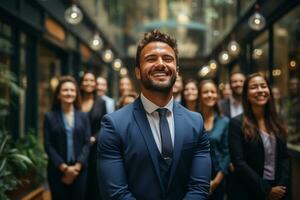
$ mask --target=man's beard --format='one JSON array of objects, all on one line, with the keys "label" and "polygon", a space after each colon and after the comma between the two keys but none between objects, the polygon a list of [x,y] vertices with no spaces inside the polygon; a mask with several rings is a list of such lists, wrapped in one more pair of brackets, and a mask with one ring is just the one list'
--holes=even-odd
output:
[{"label": "man's beard", "polygon": [[151,91],[164,92],[170,92],[168,91],[172,90],[174,84],[176,80],[176,74],[173,74],[169,80],[169,82],[167,83],[157,83],[147,77],[143,75],[141,75],[141,81],[144,87],[149,90]]}]

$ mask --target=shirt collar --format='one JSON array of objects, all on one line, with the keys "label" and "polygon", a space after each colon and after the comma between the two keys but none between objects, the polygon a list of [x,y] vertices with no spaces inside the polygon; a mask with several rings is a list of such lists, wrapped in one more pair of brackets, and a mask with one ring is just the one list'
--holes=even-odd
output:
[{"label": "shirt collar", "polygon": [[230,103],[235,106],[241,105],[241,102],[237,101],[236,99],[231,96],[229,97],[230,99]]},{"label": "shirt collar", "polygon": [[[150,114],[157,110],[158,108],[162,108],[158,106],[152,102],[143,95],[143,93],[141,93],[141,100],[144,107],[144,108],[148,114]],[[169,110],[171,113],[173,110],[173,102],[174,104],[173,96],[170,100],[163,108],[165,108]]]}]

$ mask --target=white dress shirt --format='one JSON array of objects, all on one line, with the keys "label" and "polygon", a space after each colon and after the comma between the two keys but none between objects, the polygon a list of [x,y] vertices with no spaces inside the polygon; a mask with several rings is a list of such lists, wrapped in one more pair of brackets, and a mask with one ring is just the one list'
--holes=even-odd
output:
[{"label": "white dress shirt", "polygon": [[[145,109],[147,118],[150,125],[153,137],[160,152],[161,152],[161,138],[159,128],[159,120],[160,120],[158,112],[156,110],[161,107],[158,106],[152,102],[148,99],[141,93],[141,99],[144,109]],[[174,147],[174,139],[175,135],[174,126],[173,105],[173,96],[172,99],[162,108],[166,108],[168,110],[166,116],[170,130],[173,147]]]},{"label": "white dress shirt", "polygon": [[111,98],[105,95],[103,95],[102,98],[105,102],[106,107],[106,111],[108,114],[114,112],[115,110],[115,103],[114,99]]},{"label": "white dress shirt", "polygon": [[230,101],[230,115],[231,115],[230,117],[232,118],[239,115],[243,113],[243,111],[242,102],[237,101],[232,97],[230,95],[229,103]]}]

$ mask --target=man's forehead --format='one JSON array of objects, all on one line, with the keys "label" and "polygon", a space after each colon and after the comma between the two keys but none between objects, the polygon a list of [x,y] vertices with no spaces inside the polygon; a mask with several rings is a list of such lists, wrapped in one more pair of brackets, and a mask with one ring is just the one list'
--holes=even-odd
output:
[{"label": "man's forehead", "polygon": [[141,54],[146,55],[156,52],[157,53],[166,53],[173,54],[175,57],[175,53],[171,46],[166,43],[158,41],[155,41],[148,43],[142,50]]}]

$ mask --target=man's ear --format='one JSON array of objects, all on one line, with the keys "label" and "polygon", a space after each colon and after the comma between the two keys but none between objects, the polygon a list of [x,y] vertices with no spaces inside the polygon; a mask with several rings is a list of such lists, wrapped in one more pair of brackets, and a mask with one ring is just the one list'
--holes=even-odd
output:
[{"label": "man's ear", "polygon": [[178,77],[179,74],[179,66],[176,67],[176,73]]},{"label": "man's ear", "polygon": [[139,67],[135,67],[135,75],[138,80],[142,79],[141,78],[141,74],[140,69]]}]

